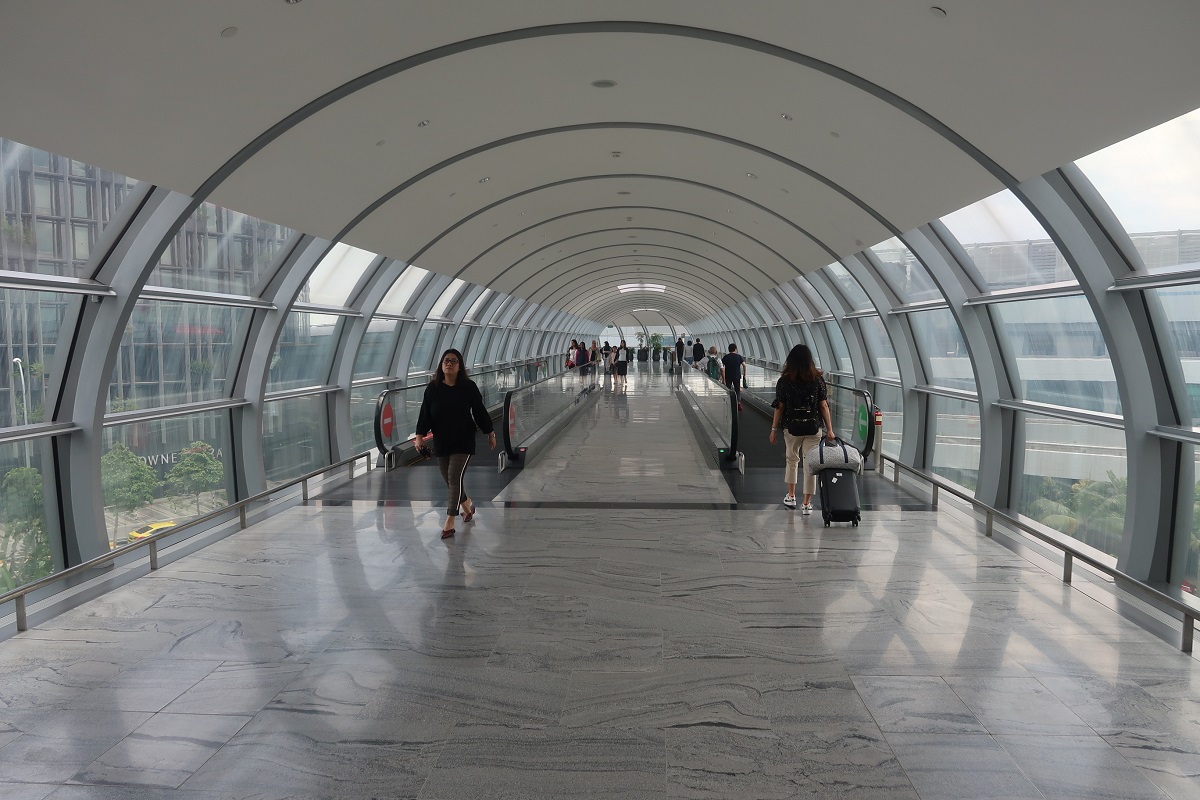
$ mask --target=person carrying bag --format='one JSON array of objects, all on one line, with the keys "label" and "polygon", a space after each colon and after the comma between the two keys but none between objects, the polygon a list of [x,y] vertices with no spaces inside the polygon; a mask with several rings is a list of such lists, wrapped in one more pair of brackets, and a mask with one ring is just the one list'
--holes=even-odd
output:
[{"label": "person carrying bag", "polygon": [[[819,444],[821,440],[821,422],[824,422],[824,439],[828,444],[836,441],[829,410],[827,387],[820,371],[816,366],[810,348],[800,343],[791,349],[786,359],[781,377],[777,381],[775,398],[772,404],[774,411],[769,441],[775,445],[777,430],[784,430],[786,463],[785,480],[788,490],[783,502],[789,510],[797,507],[795,491],[801,456]],[[816,490],[816,478],[806,462],[804,466],[803,503],[801,510],[803,514],[812,514],[811,499]]]}]

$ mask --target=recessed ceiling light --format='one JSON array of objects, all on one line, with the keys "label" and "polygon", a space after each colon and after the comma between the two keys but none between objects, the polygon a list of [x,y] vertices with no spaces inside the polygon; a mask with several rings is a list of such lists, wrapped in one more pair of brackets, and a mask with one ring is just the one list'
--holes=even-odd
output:
[{"label": "recessed ceiling light", "polygon": [[862,247],[865,243],[861,240],[856,238],[854,241],[856,246]]},{"label": "recessed ceiling light", "polygon": [[929,9],[930,13],[936,17],[943,18],[947,16],[947,12],[944,8],[937,6],[931,6]]},{"label": "recessed ceiling light", "polygon": [[235,36],[238,32],[238,28],[233,26],[223,29],[220,33],[221,38],[231,38]]},{"label": "recessed ceiling light", "polygon": [[631,235],[626,238],[632,239],[636,239],[637,237],[633,235]]},{"label": "recessed ceiling light", "polygon": [[617,85],[615,81],[607,79],[602,79],[591,82],[591,86],[598,88],[612,88]]},{"label": "recessed ceiling light", "polygon": [[490,177],[486,176],[480,179],[479,178],[479,183],[485,183],[490,181]]},{"label": "recessed ceiling light", "polygon": [[785,113],[782,113],[781,116],[785,121],[792,121],[793,117],[789,114]]},{"label": "recessed ceiling light", "polygon": [[840,138],[840,133],[836,131],[831,131],[830,134],[832,138]]},{"label": "recessed ceiling light", "polygon": [[375,146],[377,147],[381,147],[385,145],[386,144],[386,140],[381,140],[377,141]]},{"label": "recessed ceiling light", "polygon": [[285,3],[291,5],[299,4],[302,0],[284,0]]},{"label": "recessed ceiling light", "polygon": [[628,191],[618,191],[617,194],[620,195],[629,195],[632,193]]},{"label": "recessed ceiling light", "polygon": [[426,119],[418,121],[417,126],[422,128],[426,127],[430,124],[430,120]]},{"label": "recessed ceiling light", "polygon": [[755,174],[747,171],[746,176],[749,178],[753,179],[757,179],[759,177]]}]

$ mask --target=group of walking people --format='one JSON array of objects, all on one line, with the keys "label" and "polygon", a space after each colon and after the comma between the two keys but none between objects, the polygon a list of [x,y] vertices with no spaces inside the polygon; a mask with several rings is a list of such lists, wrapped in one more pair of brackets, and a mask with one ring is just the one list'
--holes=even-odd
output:
[{"label": "group of walking people", "polygon": [[[463,523],[471,523],[478,510],[468,495],[462,480],[476,448],[476,428],[487,435],[490,448],[494,450],[497,442],[495,429],[477,384],[469,378],[462,353],[452,347],[443,352],[434,375],[425,390],[416,425],[415,445],[420,449],[432,438],[434,455],[448,491],[448,504],[441,538],[454,537],[460,511]],[[803,456],[822,440],[836,441],[829,409],[827,386],[809,348],[801,343],[790,350],[776,387],[769,441],[775,446],[778,431],[783,431],[786,461],[784,506],[795,510],[798,504],[795,492]],[[744,360],[734,343],[720,360],[719,379],[738,394],[741,411],[740,391]],[[617,348],[609,348],[603,357],[619,381],[625,381],[632,354],[623,339]],[[591,349],[574,340],[573,358],[587,369],[600,362],[602,351],[593,340]],[[812,497],[816,489],[816,476],[804,465],[802,514],[812,513]],[[698,339],[690,362],[718,362],[716,347],[710,347],[706,357]],[[682,354],[683,338],[676,343],[677,354]]]}]

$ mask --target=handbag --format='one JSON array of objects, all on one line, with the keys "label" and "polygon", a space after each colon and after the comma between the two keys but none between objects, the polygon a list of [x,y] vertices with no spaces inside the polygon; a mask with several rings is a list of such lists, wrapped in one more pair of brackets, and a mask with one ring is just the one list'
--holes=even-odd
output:
[{"label": "handbag", "polygon": [[848,445],[838,437],[830,444],[823,436],[819,443],[808,451],[805,457],[808,472],[814,474],[826,469],[843,469],[861,473],[863,469],[862,455],[858,449],[852,445]]}]

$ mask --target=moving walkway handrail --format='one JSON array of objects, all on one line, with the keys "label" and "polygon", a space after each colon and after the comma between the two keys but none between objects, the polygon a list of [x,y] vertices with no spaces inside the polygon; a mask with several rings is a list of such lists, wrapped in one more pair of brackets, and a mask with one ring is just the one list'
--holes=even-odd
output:
[{"label": "moving walkway handrail", "polygon": [[[684,361],[684,367],[694,370],[698,375],[720,387],[727,394],[730,419],[730,438],[728,451],[725,457],[726,461],[736,461],[738,457],[739,424],[740,416],[738,410],[739,399],[737,393],[717,379],[712,378],[706,372],[695,367],[689,367]],[[685,381],[680,384],[692,391]],[[681,377],[690,373],[681,373]],[[701,407],[700,413],[704,413]]]},{"label": "moving walkway handrail", "polygon": [[239,530],[248,527],[246,509],[250,504],[259,502],[298,484],[302,484],[302,500],[307,501],[309,497],[308,480],[347,465],[349,479],[354,479],[354,463],[365,458],[368,472],[372,467],[372,451],[365,451],[333,464],[312,471],[282,484],[181,524],[127,544],[82,563],[16,588],[0,595],[0,606],[15,599],[17,631],[23,632],[28,630],[26,599],[28,594],[44,587],[75,576],[117,559],[144,546],[149,546],[150,570],[158,570],[158,541],[202,524],[230,514],[236,510],[239,515]]},{"label": "moving walkway handrail", "polygon": [[892,481],[898,485],[901,470],[932,485],[931,506],[938,509],[939,492],[946,492],[970,504],[975,511],[984,513],[985,519],[985,536],[992,537],[996,521],[1027,534],[1063,552],[1063,564],[1062,583],[1072,583],[1073,561],[1079,560],[1095,570],[1112,578],[1115,583],[1141,594],[1152,601],[1169,607],[1182,615],[1182,636],[1180,648],[1182,652],[1192,653],[1195,620],[1200,616],[1200,608],[1172,596],[1110,566],[1021,520],[979,501],[967,492],[935,476],[905,464],[881,452],[880,459],[893,465]]},{"label": "moving walkway handrail", "polygon": [[[503,449],[510,460],[519,460],[520,456],[517,445],[512,441],[510,420],[512,420],[512,399],[517,392],[527,391],[533,391],[536,386],[559,378],[562,373],[556,372],[542,379],[508,390],[504,396],[501,415],[502,441]],[[604,364],[603,360],[589,363],[589,367],[595,370],[601,369]],[[593,380],[584,393],[590,392],[596,386],[593,373]],[[579,368],[575,366],[564,368],[563,372],[571,373]]]}]

